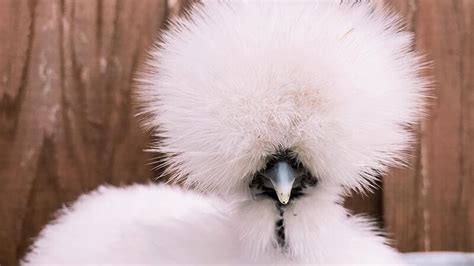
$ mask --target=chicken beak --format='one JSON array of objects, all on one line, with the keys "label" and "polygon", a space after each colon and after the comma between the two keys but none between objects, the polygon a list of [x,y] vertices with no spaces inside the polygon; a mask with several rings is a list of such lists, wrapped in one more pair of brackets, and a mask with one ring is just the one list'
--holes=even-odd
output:
[{"label": "chicken beak", "polygon": [[276,194],[280,202],[285,205],[289,202],[291,195],[293,184],[299,172],[291,166],[288,162],[284,161],[280,161],[265,171],[264,174],[267,178],[269,178],[272,184]]}]

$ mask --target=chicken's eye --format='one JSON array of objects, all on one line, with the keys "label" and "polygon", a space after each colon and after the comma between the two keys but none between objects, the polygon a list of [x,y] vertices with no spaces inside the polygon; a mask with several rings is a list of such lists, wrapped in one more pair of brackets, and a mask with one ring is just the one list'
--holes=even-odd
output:
[{"label": "chicken's eye", "polygon": [[318,184],[318,179],[310,174],[306,174],[301,177],[301,185],[303,188],[312,187]]}]

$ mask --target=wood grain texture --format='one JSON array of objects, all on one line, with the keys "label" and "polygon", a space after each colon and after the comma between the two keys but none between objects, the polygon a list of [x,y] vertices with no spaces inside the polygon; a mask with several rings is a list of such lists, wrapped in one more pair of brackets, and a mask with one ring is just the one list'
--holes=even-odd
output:
[{"label": "wood grain texture", "polygon": [[404,251],[435,250],[447,250],[474,251],[474,204],[471,195],[474,191],[474,153],[474,72],[473,68],[474,56],[474,19],[474,1],[390,0],[389,3],[406,15],[408,22],[408,27],[416,33],[416,48],[424,52],[433,63],[433,67],[426,71],[435,78],[432,104],[429,117],[422,125],[419,131],[421,141],[413,155],[413,168],[408,170],[397,170],[391,177],[384,179],[384,205],[385,223],[389,231],[393,232],[399,248]]},{"label": "wood grain texture", "polygon": [[345,198],[344,206],[349,209],[351,213],[356,214],[362,214],[371,218],[379,227],[383,227],[383,200],[382,181],[376,183],[377,188],[372,191],[368,191],[362,194],[351,190],[351,194]]},{"label": "wood grain texture", "polygon": [[[149,161],[143,150],[149,141],[134,117],[131,96],[133,72],[142,60],[153,39],[157,37],[160,28],[166,27],[165,19],[183,13],[193,0],[28,0],[0,0],[0,265],[15,265],[38,232],[52,217],[54,211],[103,183],[122,184],[147,181],[153,174],[147,165]],[[394,245],[404,251],[439,250],[459,250],[474,251],[474,204],[470,195],[474,189],[473,157],[474,143],[474,56],[473,31],[474,0],[384,0],[405,16],[408,28],[416,33],[416,48],[426,53],[435,66],[427,72],[436,79],[433,104],[429,117],[417,131],[421,141],[412,151],[411,168],[393,170],[379,185],[384,188],[366,196],[353,195],[347,199],[346,206],[358,213],[369,213],[385,226],[396,241]]]},{"label": "wood grain texture", "polygon": [[124,184],[148,180],[150,173],[143,150],[148,142],[147,136],[140,129],[133,115],[130,96],[133,71],[142,59],[153,38],[163,24],[166,13],[166,2],[157,0],[89,0],[85,1],[65,0],[1,0],[0,5],[0,85],[0,248],[0,265],[13,265],[23,253],[31,240],[61,205],[94,188],[103,183]]}]

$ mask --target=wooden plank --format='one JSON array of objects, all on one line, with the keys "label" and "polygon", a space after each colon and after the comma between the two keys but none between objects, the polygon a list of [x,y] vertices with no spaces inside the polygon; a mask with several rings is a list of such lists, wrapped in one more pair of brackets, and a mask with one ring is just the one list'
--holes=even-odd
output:
[{"label": "wooden plank", "polygon": [[[384,188],[383,195],[384,224],[389,237],[394,241],[391,243],[401,251],[419,251],[424,250],[425,228],[423,213],[425,201],[423,197],[426,185],[426,180],[421,177],[421,142],[414,146],[410,154],[409,167],[404,169],[392,169],[391,173],[384,178],[383,183]],[[408,30],[415,32],[416,14],[417,9],[416,2],[403,0],[397,1],[388,0],[390,6],[403,15]],[[412,130],[414,130],[420,140],[420,127]]]},{"label": "wooden plank", "polygon": [[473,25],[474,1],[391,0],[390,2],[405,14],[409,21],[409,25],[416,33],[416,48],[427,53],[428,58],[434,61],[434,67],[428,71],[436,80],[434,93],[436,97],[430,110],[430,116],[421,127],[421,142],[413,160],[415,166],[413,170],[396,171],[393,176],[384,180],[384,203],[385,223],[389,231],[393,232],[401,250],[405,251],[426,250],[449,250],[474,251],[474,233],[472,229],[474,208],[471,195],[474,188],[473,164],[474,104],[473,81],[474,77],[472,65],[474,61],[473,46]]},{"label": "wooden plank", "polygon": [[380,186],[375,190],[370,192],[360,193],[351,190],[351,195],[347,196],[344,202],[344,206],[348,209],[354,214],[361,214],[366,216],[372,219],[376,222],[379,227],[383,227],[383,194],[381,186],[381,182],[377,182],[377,186]]},{"label": "wooden plank", "polygon": [[[130,85],[133,69],[141,59],[157,29],[161,27],[167,12],[165,0],[94,0],[84,1],[64,0],[1,0],[0,5],[0,135],[0,243],[0,265],[15,264],[29,243],[58,207],[103,182],[118,184],[146,180],[149,175],[146,157],[142,152],[148,140],[141,131],[132,115],[130,100]],[[473,45],[472,41],[474,1],[386,0],[406,16],[409,28],[416,32],[416,47],[426,52],[435,65],[429,72],[437,80],[435,92],[437,98],[431,111],[430,119],[424,122],[420,131],[421,142],[413,151],[412,168],[395,170],[384,181],[383,200],[384,220],[389,232],[393,233],[397,246],[404,251],[433,250],[459,250],[474,251],[474,204],[470,201],[474,186],[473,160],[474,140]],[[379,192],[367,198],[355,197],[346,203],[351,209],[380,216],[382,194]],[[170,6],[170,14],[180,14],[179,7]]]},{"label": "wooden plank", "polygon": [[131,107],[130,92],[134,68],[139,64],[157,31],[163,25],[166,14],[166,2],[162,0],[91,0],[87,1],[61,0],[1,0],[0,8],[0,141],[0,265],[13,265],[24,252],[30,241],[51,217],[52,213],[64,203],[72,201],[80,194],[93,189],[101,183],[124,184],[137,181],[142,182],[149,178],[150,172],[147,166],[147,157],[141,150],[147,146],[148,139],[138,126]]}]

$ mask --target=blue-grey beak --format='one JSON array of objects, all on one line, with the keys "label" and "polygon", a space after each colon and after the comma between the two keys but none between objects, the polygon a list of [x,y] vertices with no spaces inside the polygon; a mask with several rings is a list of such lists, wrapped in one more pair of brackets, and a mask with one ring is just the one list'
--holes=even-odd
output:
[{"label": "blue-grey beak", "polygon": [[262,175],[269,179],[272,184],[276,194],[279,200],[282,204],[286,204],[289,202],[293,185],[297,177],[301,176],[303,173],[292,167],[288,162],[284,161],[277,161],[274,165],[263,171]]}]

